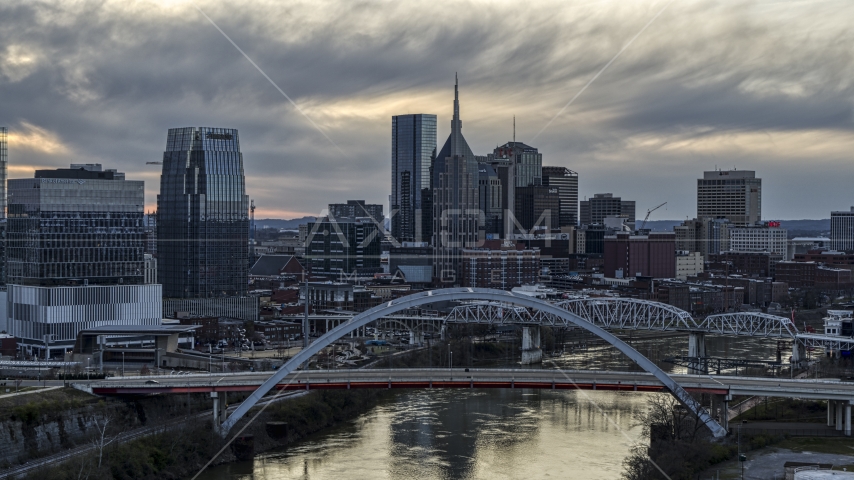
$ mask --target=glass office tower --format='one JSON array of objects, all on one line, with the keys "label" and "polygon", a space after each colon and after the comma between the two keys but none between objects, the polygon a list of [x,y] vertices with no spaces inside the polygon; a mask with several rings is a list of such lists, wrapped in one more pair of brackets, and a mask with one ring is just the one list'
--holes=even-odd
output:
[{"label": "glass office tower", "polygon": [[392,116],[392,191],[390,197],[390,208],[392,236],[400,242],[428,242],[431,234],[432,214],[430,206],[430,174],[431,158],[436,149],[436,136],[437,116],[430,113]]},{"label": "glass office tower", "polygon": [[144,284],[144,247],[145,237],[143,221],[144,195],[144,181],[125,180],[124,174],[113,170],[102,170],[101,164],[73,164],[70,169],[36,170],[34,178],[8,180],[9,200],[7,227],[7,281],[11,284],[35,286],[111,285]]},{"label": "glass office tower", "polygon": [[7,127],[0,127],[0,218],[6,218],[6,210],[7,202],[6,198],[7,178]]},{"label": "glass office tower", "polygon": [[246,194],[242,156],[237,129],[189,127],[169,129],[158,198],[157,228],[158,276],[163,286],[163,296],[169,298],[208,298],[246,295],[248,282],[249,202]]}]

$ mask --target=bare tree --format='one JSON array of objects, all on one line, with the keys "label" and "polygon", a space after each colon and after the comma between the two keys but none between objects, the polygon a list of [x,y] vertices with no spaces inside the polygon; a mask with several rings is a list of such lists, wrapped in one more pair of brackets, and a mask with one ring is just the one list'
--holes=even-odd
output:
[{"label": "bare tree", "polygon": [[93,445],[98,451],[98,468],[100,469],[102,464],[103,452],[106,447],[117,439],[117,436],[109,437],[108,434],[108,427],[113,418],[111,414],[105,412],[103,419],[99,421],[98,417],[95,416],[94,422],[96,429],[96,436],[92,441]]},{"label": "bare tree", "polygon": [[698,434],[703,430],[703,424],[691,411],[680,404],[676,398],[670,395],[652,395],[647,403],[649,408],[645,411],[636,412],[634,416],[635,426],[641,426],[643,436],[648,437],[651,441],[662,440],[678,440],[692,443],[698,439]]},{"label": "bare tree", "polygon": [[88,479],[91,473],[91,458],[87,455],[78,455],[77,458],[80,462],[80,466],[78,471],[77,478],[79,480],[83,480]]},{"label": "bare tree", "polygon": [[648,480],[670,478],[676,479],[691,478],[696,471],[708,465],[712,455],[709,443],[702,422],[689,410],[680,404],[674,397],[667,395],[654,395],[649,397],[647,410],[634,414],[635,426],[641,426],[643,436],[650,438],[648,445],[638,444],[633,447],[628,457],[624,460],[622,477],[626,480]]}]

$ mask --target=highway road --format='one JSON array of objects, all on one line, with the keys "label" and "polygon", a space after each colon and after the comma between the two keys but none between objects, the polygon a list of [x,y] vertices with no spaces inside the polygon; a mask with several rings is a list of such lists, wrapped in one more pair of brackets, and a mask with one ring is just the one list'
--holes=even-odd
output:
[{"label": "highway road", "polygon": [[[663,386],[653,375],[643,372],[587,371],[537,369],[434,369],[415,368],[411,369],[369,369],[296,371],[279,383],[279,389],[294,390],[364,388],[524,388],[641,391],[663,391]],[[819,399],[854,400],[854,383],[831,379],[818,380],[676,374],[671,376],[687,391],[718,394]],[[114,378],[89,382],[78,386],[102,395],[126,395],[224,391],[252,391],[270,376],[270,372],[228,374]]]}]

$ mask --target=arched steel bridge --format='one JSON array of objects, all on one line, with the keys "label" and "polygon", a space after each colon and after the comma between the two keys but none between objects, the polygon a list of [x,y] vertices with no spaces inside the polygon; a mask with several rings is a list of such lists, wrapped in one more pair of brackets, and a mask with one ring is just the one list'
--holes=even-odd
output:
[{"label": "arched steel bridge", "polygon": [[[556,305],[539,299],[500,290],[472,288],[454,288],[421,292],[387,302],[352,317],[328,331],[285,363],[242,403],[220,426],[220,432],[224,435],[264,396],[300,365],[340,338],[359,328],[403,310],[440,301],[479,301],[498,302],[496,308],[507,308],[500,306],[506,304],[525,308],[535,316],[542,314],[548,317],[536,318],[538,324],[560,324],[582,328],[596,335],[615,347],[643,369],[657,378],[684,406],[690,410],[718,437],[725,435],[726,431],[679,384],[648,359],[594,321],[586,319],[571,311],[573,305],[570,301],[564,305]],[[615,299],[601,304],[597,311],[605,315],[615,314],[617,319],[630,315],[621,299]],[[678,321],[660,316],[661,325]],[[679,315],[676,308],[671,314]],[[466,320],[458,317],[457,322]],[[653,305],[648,305],[647,313]],[[472,321],[478,321],[478,316]]]},{"label": "arched steel bridge", "polygon": [[[628,298],[605,298],[567,299],[553,304],[558,307],[570,312],[596,325],[606,329],[629,330],[681,331],[727,335],[796,338],[799,332],[789,318],[760,313],[747,312],[729,313],[709,316],[700,321],[695,320],[690,313],[670,305],[652,301]],[[509,323],[563,326],[573,326],[568,322],[545,311],[506,306],[495,302],[474,302],[455,307],[443,320],[448,323],[474,323],[497,324]]]},{"label": "arched steel bridge", "polygon": [[[628,330],[679,331],[725,335],[798,339],[802,335],[789,318],[756,312],[740,312],[712,315],[698,321],[689,313],[674,306],[654,301],[629,298],[602,297],[565,300],[552,304],[604,329]],[[422,316],[397,313],[389,314],[384,317],[388,321],[394,320],[403,325],[420,322],[441,323],[504,324],[521,324],[571,327],[576,326],[560,317],[539,309],[528,308],[503,301],[489,301],[478,299],[453,308],[446,316]],[[352,316],[335,314],[323,315],[314,314],[309,317],[318,320],[331,320],[333,325],[348,321]],[[303,316],[293,317],[301,321]],[[525,295],[514,295],[521,298]]]}]

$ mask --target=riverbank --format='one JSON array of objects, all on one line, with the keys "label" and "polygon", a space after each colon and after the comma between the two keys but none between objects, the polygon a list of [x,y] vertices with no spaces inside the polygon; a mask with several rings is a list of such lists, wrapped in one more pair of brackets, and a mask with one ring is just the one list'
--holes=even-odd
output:
[{"label": "riverbank", "polygon": [[[186,422],[170,430],[124,443],[112,443],[111,436],[107,437],[104,448],[80,455],[69,461],[31,472],[24,478],[36,480],[67,480],[86,478],[94,480],[123,478],[152,480],[166,478],[184,478],[195,475],[226,443],[214,432],[210,420],[198,418]],[[372,408],[390,392],[377,390],[354,390],[350,391],[317,391],[268,406],[261,415],[244,430],[243,435],[253,435],[256,454],[296,442],[307,436],[356,417]],[[287,422],[287,435],[280,439],[271,438],[265,429],[267,422]],[[211,465],[231,462],[237,459],[228,447]],[[245,422],[235,426],[234,433],[244,426]]]}]

